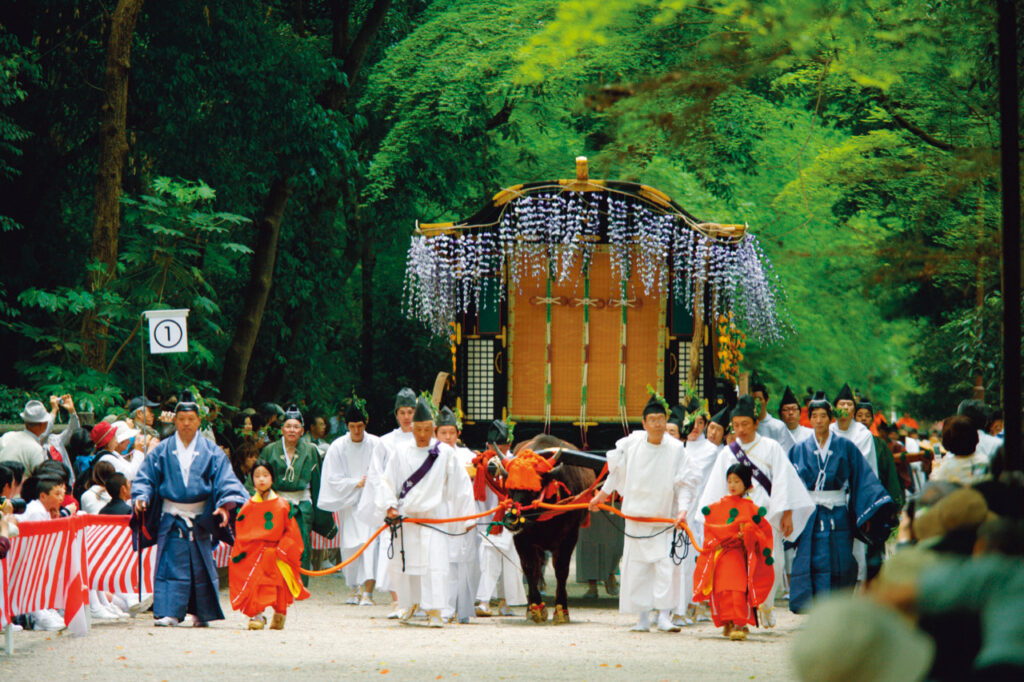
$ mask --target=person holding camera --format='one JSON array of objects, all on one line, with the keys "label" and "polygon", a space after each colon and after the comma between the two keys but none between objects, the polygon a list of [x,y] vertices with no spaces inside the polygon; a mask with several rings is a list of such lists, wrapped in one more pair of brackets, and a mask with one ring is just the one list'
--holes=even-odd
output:
[{"label": "person holding camera", "polygon": [[40,441],[49,430],[50,422],[50,416],[42,402],[38,400],[31,400],[26,403],[24,410],[19,415],[24,425],[24,430],[11,431],[5,434],[0,439],[0,462],[7,461],[15,461],[20,462],[26,471],[31,472],[46,458]]}]

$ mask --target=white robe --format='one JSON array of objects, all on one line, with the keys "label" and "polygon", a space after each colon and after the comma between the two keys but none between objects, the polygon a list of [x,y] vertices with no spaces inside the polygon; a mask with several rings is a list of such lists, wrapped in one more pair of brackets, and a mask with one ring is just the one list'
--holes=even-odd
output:
[{"label": "white robe", "polygon": [[790,430],[784,423],[780,421],[781,427],[777,430],[776,435],[770,437],[777,441],[782,448],[787,454],[794,445],[813,435],[813,429],[808,428],[798,424],[796,429]]},{"label": "white robe", "polygon": [[[766,517],[775,532],[773,554],[782,564],[784,555],[783,540],[795,541],[802,531],[815,506],[802,480],[780,445],[773,440],[757,435],[751,443],[740,445],[749,458],[772,482],[771,496],[754,477],[749,497],[756,505],[765,507],[768,513]],[[728,468],[738,461],[728,445],[721,448],[699,501],[700,509],[720,500],[728,494],[726,478]],[[792,511],[793,532],[784,538],[779,525],[785,511]],[[773,605],[775,592],[781,582],[784,571],[775,570],[775,583],[765,602],[769,607]],[[703,522],[703,513],[699,516]]]},{"label": "white robe", "polygon": [[798,424],[795,429],[790,429],[784,425],[784,427],[780,433],[779,444],[788,453],[793,446],[812,436],[814,432],[811,428]]},{"label": "white robe", "polygon": [[[674,518],[679,508],[678,491],[684,484],[686,457],[684,443],[673,438],[664,438],[659,445],[653,445],[645,438],[627,438],[618,441],[614,450],[607,452],[608,476],[602,488],[605,493],[617,492],[623,497],[622,513],[629,516]],[[637,613],[649,609],[670,610],[677,600],[673,578],[675,566],[670,556],[673,533],[663,525],[626,520],[622,564],[619,609],[621,613]],[[646,537],[662,531],[654,537]]]},{"label": "white robe", "polygon": [[996,451],[1003,443],[1003,439],[989,434],[979,429],[979,440],[976,449],[976,453],[983,456],[989,461],[994,456]]},{"label": "white robe", "polygon": [[[415,518],[446,518],[447,514],[458,516],[473,515],[474,509],[471,484],[453,449],[445,444],[437,444],[439,456],[422,479],[399,501],[398,495],[402,485],[426,460],[431,446],[419,448],[414,443],[394,450],[387,463],[375,491],[376,508],[386,511],[395,507],[401,516]],[[404,523],[394,542],[394,549],[389,568],[402,608],[418,604],[426,610],[443,609],[447,606],[449,560],[447,536],[438,530],[420,524]],[[449,525],[448,532],[465,527],[467,522]]]},{"label": "white robe", "polygon": [[[358,443],[353,442],[349,433],[331,442],[323,461],[318,506],[325,511],[338,512],[340,524],[342,558],[346,559],[358,550],[381,524],[369,525],[355,511],[368,486],[357,487],[364,476],[368,477],[371,461],[380,439],[375,435],[364,433],[363,439]],[[354,588],[375,577],[378,546],[376,540],[351,564],[342,570],[348,585]]]},{"label": "white robe", "polygon": [[[380,484],[380,479],[395,448],[414,444],[413,432],[404,432],[397,428],[378,439],[372,455],[364,491],[356,508],[356,515],[367,526],[378,528],[384,521],[386,509],[382,510],[376,506],[378,488]],[[388,542],[384,532],[377,543],[376,576],[376,588],[383,590],[392,590],[387,555]]]},{"label": "white robe", "polygon": [[[764,418],[758,422],[757,432],[761,435],[774,440],[782,444],[787,435],[783,434],[789,430],[783,422],[766,411]],[[784,448],[788,453],[788,448]]]},{"label": "white robe", "polygon": [[[480,578],[475,599],[485,604],[495,597],[504,598],[509,606],[523,605],[527,603],[525,588],[522,579],[523,573],[519,556],[514,544],[513,533],[503,527],[497,534],[488,534],[491,518],[483,517],[477,527],[479,539],[479,557]],[[498,498],[493,491],[487,488],[484,501],[477,502],[478,512],[490,510],[497,506]]]},{"label": "white robe", "polygon": [[874,439],[873,435],[867,427],[860,423],[855,421],[851,421],[849,428],[845,430],[840,429],[837,422],[833,422],[829,427],[831,432],[849,440],[854,443],[866,459],[873,473],[878,476],[878,466],[877,457],[875,452]]},{"label": "white robe", "polygon": [[[451,616],[458,612],[459,620],[463,622],[474,615],[474,601],[476,588],[479,581],[478,550],[477,546],[478,536],[475,530],[478,519],[469,522],[452,524],[448,531],[456,535],[447,536],[449,564],[448,606],[442,615]],[[464,478],[468,487],[468,494],[472,503],[472,512],[465,512],[465,506],[446,499],[443,513],[446,518],[467,515],[477,512],[472,490],[472,481],[469,477],[467,467],[471,466],[475,454],[466,447],[455,447],[454,450],[459,468],[463,473],[459,477]]]}]

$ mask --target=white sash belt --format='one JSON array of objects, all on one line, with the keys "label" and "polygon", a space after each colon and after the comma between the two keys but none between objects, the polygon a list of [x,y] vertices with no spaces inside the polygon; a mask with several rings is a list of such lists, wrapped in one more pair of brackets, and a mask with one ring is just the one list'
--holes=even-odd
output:
[{"label": "white sash belt", "polygon": [[202,501],[189,503],[181,502],[177,502],[164,498],[162,506],[162,512],[176,516],[183,519],[190,528],[195,517],[202,512],[206,505],[206,500]]},{"label": "white sash belt", "polygon": [[809,495],[816,505],[825,507],[830,509],[847,505],[847,494],[845,490],[823,490],[821,491],[809,491]]},{"label": "white sash belt", "polygon": [[306,501],[311,502],[311,494],[309,488],[299,491],[275,491],[279,496],[288,500],[292,503],[298,503]]}]

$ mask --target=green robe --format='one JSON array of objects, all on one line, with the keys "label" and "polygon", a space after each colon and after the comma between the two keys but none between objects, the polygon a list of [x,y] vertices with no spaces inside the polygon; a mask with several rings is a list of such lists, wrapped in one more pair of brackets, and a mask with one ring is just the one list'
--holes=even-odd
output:
[{"label": "green robe", "polygon": [[[263,448],[259,457],[272,467],[274,479],[273,487],[276,492],[300,492],[309,489],[311,500],[296,504],[299,510],[298,521],[304,545],[301,561],[302,568],[310,569],[311,530],[329,538],[336,534],[337,530],[332,514],[319,509],[317,505],[320,490],[321,468],[319,452],[310,442],[300,440],[296,446],[295,456],[290,472],[285,458],[283,440],[278,440]],[[308,584],[308,577],[303,574],[302,579],[304,584]]]},{"label": "green robe", "polygon": [[896,468],[893,455],[885,440],[874,435],[876,457],[878,465],[878,478],[896,505],[898,510],[902,508],[904,501],[903,487]]}]

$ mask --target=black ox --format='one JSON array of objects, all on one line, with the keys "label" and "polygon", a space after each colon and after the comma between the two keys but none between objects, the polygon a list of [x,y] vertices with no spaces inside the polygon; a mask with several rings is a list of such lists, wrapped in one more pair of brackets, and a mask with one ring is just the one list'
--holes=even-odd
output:
[{"label": "black ox", "polygon": [[[588,512],[584,509],[558,513],[549,517],[544,509],[529,509],[520,514],[513,510],[506,514],[505,524],[514,534],[514,541],[528,584],[528,619],[538,624],[548,620],[548,607],[543,603],[539,586],[542,579],[545,551],[551,551],[556,580],[555,605],[552,621],[557,625],[569,622],[566,584],[568,577],[571,557],[578,540],[580,526]],[[600,470],[604,458],[578,452],[573,445],[552,436],[542,434],[520,444],[514,449],[517,454],[527,449],[547,457],[554,456],[557,464],[551,470],[540,474],[542,491],[506,488],[507,496],[522,507],[527,507],[537,500],[554,480],[557,490],[549,491],[542,501],[549,503],[563,502],[591,487],[596,479],[595,470]]]}]

